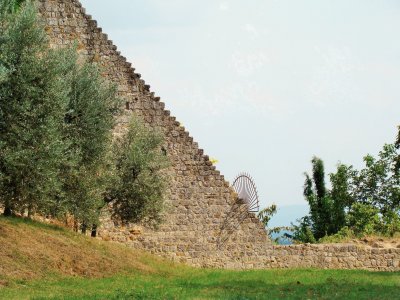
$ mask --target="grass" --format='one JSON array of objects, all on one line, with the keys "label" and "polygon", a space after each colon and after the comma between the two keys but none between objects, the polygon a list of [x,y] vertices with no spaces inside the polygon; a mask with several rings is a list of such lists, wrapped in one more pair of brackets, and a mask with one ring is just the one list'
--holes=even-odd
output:
[{"label": "grass", "polygon": [[279,270],[247,271],[199,270],[179,267],[175,270],[151,274],[141,274],[137,272],[105,278],[90,279],[78,278],[57,278],[28,282],[15,282],[10,287],[0,290],[0,297],[7,299],[395,299],[399,297],[400,283],[400,275],[393,273],[373,273],[358,271],[307,270]]},{"label": "grass", "polygon": [[[18,219],[8,219],[0,218],[0,299],[396,299],[400,299],[400,273],[311,269],[235,271],[223,270],[197,269],[163,260],[157,257],[108,242],[93,240],[56,227]],[[28,249],[20,249],[22,238],[30,240],[25,245]],[[92,259],[98,260],[97,264],[83,262]],[[22,237],[22,233],[29,236]]]}]

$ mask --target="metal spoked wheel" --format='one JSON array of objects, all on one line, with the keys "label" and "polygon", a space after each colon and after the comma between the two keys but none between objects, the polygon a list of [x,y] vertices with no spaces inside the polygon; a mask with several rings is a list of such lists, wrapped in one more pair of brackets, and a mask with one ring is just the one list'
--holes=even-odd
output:
[{"label": "metal spoked wheel", "polygon": [[248,173],[242,173],[237,176],[233,182],[232,186],[235,191],[238,195],[238,197],[244,201],[248,206],[248,210],[255,213],[259,211],[259,201],[257,189],[253,179]]}]

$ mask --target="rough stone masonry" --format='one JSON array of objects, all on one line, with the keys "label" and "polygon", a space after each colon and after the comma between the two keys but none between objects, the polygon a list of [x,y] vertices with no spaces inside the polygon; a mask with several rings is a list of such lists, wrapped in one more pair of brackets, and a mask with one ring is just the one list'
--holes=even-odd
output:
[{"label": "rough stone masonry", "polygon": [[208,157],[188,133],[165,108],[165,104],[150,91],[150,87],[120,53],[117,48],[77,0],[37,0],[40,13],[45,21],[51,47],[67,47],[76,44],[80,55],[102,66],[105,78],[118,85],[118,93],[124,100],[124,113],[119,119],[114,134],[122,133],[133,112],[140,116],[148,125],[161,129],[166,137],[165,148],[172,165],[170,169],[172,179],[167,202],[168,208],[166,221],[157,231],[133,224],[126,226],[115,224],[105,212],[99,232],[99,238],[121,242],[135,248],[140,248],[165,257],[196,266],[240,269],[251,268],[276,268],[303,267],[336,268],[359,268],[373,270],[399,270],[400,249],[375,249],[352,245],[311,245],[273,246],[262,224],[254,214],[248,212],[245,204],[237,200],[229,184],[211,162]]}]

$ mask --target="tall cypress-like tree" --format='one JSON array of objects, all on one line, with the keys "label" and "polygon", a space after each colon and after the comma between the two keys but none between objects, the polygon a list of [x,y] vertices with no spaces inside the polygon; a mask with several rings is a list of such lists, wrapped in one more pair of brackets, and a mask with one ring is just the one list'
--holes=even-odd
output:
[{"label": "tall cypress-like tree", "polygon": [[69,63],[64,59],[62,52],[49,50],[46,35],[43,28],[38,21],[36,9],[31,1],[26,1],[19,10],[9,9],[4,1],[1,10],[0,41],[0,64],[2,72],[0,87],[0,168],[2,188],[0,192],[0,200],[5,208],[5,214],[11,214],[13,210],[25,211],[27,208],[29,212],[38,211],[44,214],[51,210],[54,205],[53,199],[61,190],[61,183],[59,179],[60,167],[65,159],[69,159],[65,155],[68,146],[63,139],[63,123],[68,97],[68,89],[65,85],[63,79]]},{"label": "tall cypress-like tree", "polygon": [[353,166],[347,166],[343,164],[338,164],[336,173],[332,173],[329,175],[332,188],[329,193],[332,200],[332,212],[331,210],[332,218],[332,225],[331,223],[332,233],[338,232],[346,223],[346,209],[348,210],[355,201],[353,196],[351,193],[352,178],[354,174]]},{"label": "tall cypress-like tree", "polygon": [[[311,226],[315,239],[319,239],[327,235],[337,233],[342,227],[346,225],[346,210],[351,206],[354,201],[350,188],[351,183],[350,181],[354,172],[352,168],[342,164],[338,165],[336,173],[330,174],[330,181],[332,185],[332,190],[326,189],[325,182],[325,174],[323,161],[319,158],[315,157],[311,160],[312,166],[312,177],[305,173],[306,178],[303,191],[305,198],[309,204],[310,210],[310,215],[307,219],[307,226]],[[305,223],[301,226],[305,228]]]},{"label": "tall cypress-like tree", "polygon": [[325,178],[324,165],[322,160],[316,157],[314,157],[311,162],[312,164],[312,177],[305,173],[306,178],[303,193],[310,207],[310,216],[312,221],[313,227],[313,232],[316,239],[323,237],[331,231],[330,227],[332,222],[331,221],[331,211],[332,205],[331,200],[327,193],[325,185]]}]

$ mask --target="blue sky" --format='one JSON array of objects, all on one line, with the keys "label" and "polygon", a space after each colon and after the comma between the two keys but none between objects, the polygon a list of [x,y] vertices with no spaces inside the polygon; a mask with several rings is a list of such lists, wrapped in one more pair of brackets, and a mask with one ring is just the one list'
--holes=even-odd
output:
[{"label": "blue sky", "polygon": [[327,172],[332,172],[339,161],[361,168],[363,156],[368,153],[376,155],[384,143],[394,142],[397,127],[400,123],[400,2],[395,0],[374,1],[370,0],[275,0],[222,1],[154,0],[81,0],[84,6],[148,83],[153,91],[166,102],[166,106],[183,124],[207,154],[219,160],[217,166],[230,182],[238,172],[246,171],[253,175],[258,187],[262,206],[276,203],[281,209],[273,225],[286,225],[306,212],[302,195],[303,173],[310,169],[310,161],[313,155],[321,157],[325,162]]}]

